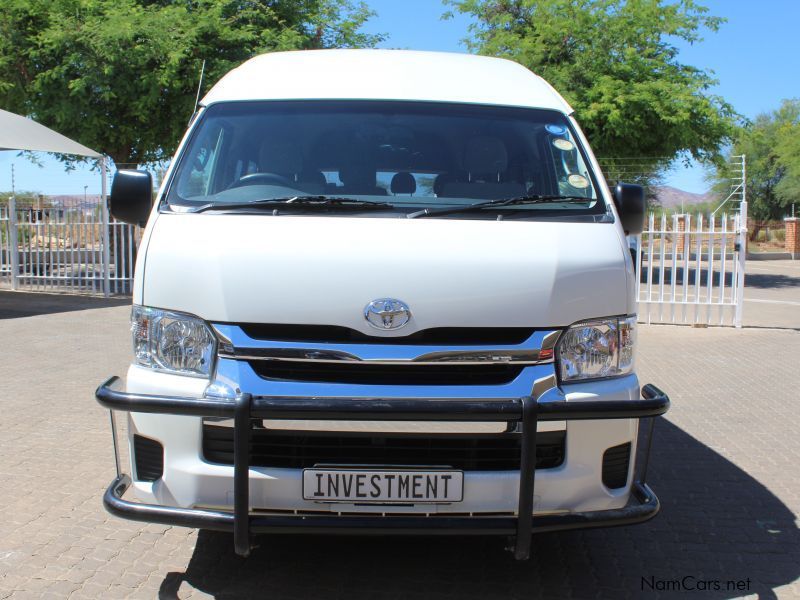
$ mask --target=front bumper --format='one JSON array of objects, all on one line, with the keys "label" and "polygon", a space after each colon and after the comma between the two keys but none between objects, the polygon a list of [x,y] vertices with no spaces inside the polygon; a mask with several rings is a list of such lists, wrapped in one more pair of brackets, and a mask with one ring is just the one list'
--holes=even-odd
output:
[{"label": "front bumper", "polygon": [[[130,476],[121,472],[117,456],[117,476],[104,494],[104,505],[111,514],[133,520],[233,532],[236,553],[247,556],[251,547],[251,536],[258,533],[423,534],[475,534],[506,535],[514,537],[514,554],[517,559],[529,558],[532,532],[633,524],[643,522],[655,516],[659,509],[658,499],[644,482],[649,445],[646,449],[640,480],[634,481],[632,489],[633,502],[621,509],[533,516],[537,422],[544,421],[651,418],[664,414],[669,408],[669,398],[655,386],[647,385],[642,388],[642,399],[611,401],[584,400],[567,402],[551,376],[537,381],[532,395],[508,399],[471,399],[294,397],[239,395],[233,400],[176,397],[122,392],[113,388],[118,378],[113,377],[97,388],[96,397],[101,405],[113,411],[122,411],[234,418],[234,512],[164,506],[127,501],[122,498],[131,483]],[[522,426],[521,462],[517,517],[409,516],[339,516],[317,515],[273,516],[251,514],[249,503],[249,440],[251,419],[266,419],[503,422],[520,422]]]}]

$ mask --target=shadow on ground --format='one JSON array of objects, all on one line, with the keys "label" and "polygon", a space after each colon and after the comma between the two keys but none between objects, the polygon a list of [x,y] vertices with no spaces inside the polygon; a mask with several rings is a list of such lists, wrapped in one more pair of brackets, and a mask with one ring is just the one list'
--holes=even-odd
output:
[{"label": "shadow on ground", "polygon": [[35,316],[40,315],[93,309],[126,305],[131,303],[130,298],[103,298],[62,294],[53,294],[22,292],[0,290],[0,320]]},{"label": "shadow on ground", "polygon": [[504,540],[495,538],[264,537],[248,560],[233,555],[232,535],[201,531],[187,571],[167,573],[158,597],[171,600],[191,588],[219,598],[405,598],[414,597],[457,598],[561,598],[685,597],[688,591],[702,592],[701,597],[724,599],[756,593],[761,600],[776,598],[775,588],[792,582],[800,576],[800,538],[793,513],[769,490],[738,467],[664,419],[658,420],[649,480],[662,502],[662,512],[653,522],[633,527],[536,535],[533,557],[529,562],[517,563],[503,550]]},{"label": "shadow on ground", "polygon": [[796,288],[800,291],[800,277],[794,277],[781,274],[767,273],[756,273],[748,272],[745,278],[745,283],[746,287],[764,289],[779,289]]}]

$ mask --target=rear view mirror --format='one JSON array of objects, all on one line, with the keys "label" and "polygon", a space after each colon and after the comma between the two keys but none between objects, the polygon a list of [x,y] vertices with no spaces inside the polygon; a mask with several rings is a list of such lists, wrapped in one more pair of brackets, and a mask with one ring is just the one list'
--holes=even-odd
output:
[{"label": "rear view mirror", "polygon": [[115,176],[111,187],[110,198],[110,212],[117,219],[130,224],[144,226],[147,221],[152,205],[152,178],[149,172],[136,170],[119,170]]},{"label": "rear view mirror", "polygon": [[641,233],[644,228],[646,208],[646,200],[643,186],[632,184],[618,183],[613,192],[613,199],[620,217],[621,224],[627,236],[628,235],[637,235]]}]

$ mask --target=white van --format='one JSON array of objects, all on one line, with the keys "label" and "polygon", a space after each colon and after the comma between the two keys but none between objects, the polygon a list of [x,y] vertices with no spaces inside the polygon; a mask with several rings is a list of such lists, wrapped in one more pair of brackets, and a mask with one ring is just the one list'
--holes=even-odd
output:
[{"label": "white van", "polygon": [[325,50],[267,54],[251,59],[222,78],[203,99],[153,203],[151,178],[146,172],[118,171],[111,192],[111,210],[119,220],[146,225],[138,255],[132,307],[133,360],[124,383],[113,377],[97,390],[97,400],[111,411],[117,451],[115,411],[127,411],[131,474],[118,471],[103,500],[110,513],[130,519],[234,532],[235,551],[246,556],[255,534],[278,532],[489,534],[510,536],[517,559],[529,556],[532,532],[637,523],[656,515],[659,501],[644,482],[645,443],[636,462],[639,423],[665,413],[670,401],[655,386],[641,386],[634,370],[636,308],[633,268],[625,236],[641,232],[645,206],[641,187],[620,184],[611,192],[565,100],[546,82],[515,62],[469,55],[383,50]]}]

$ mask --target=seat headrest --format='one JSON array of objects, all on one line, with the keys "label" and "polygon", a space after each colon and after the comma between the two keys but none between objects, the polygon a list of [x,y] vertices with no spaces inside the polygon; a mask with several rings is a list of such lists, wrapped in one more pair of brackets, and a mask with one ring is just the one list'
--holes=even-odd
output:
[{"label": "seat headrest", "polygon": [[435,195],[441,195],[443,191],[444,186],[449,183],[457,181],[457,177],[453,174],[449,173],[442,173],[437,175],[434,181],[433,186],[433,190]]},{"label": "seat headrest", "polygon": [[416,180],[409,172],[398,172],[392,177],[390,189],[393,194],[414,194],[416,190]]},{"label": "seat headrest", "polygon": [[339,180],[346,186],[374,186],[376,182],[376,175],[375,170],[369,168],[364,165],[359,164],[343,165],[339,170]]},{"label": "seat headrest", "polygon": [[470,139],[465,148],[464,165],[467,171],[472,174],[480,173],[481,174],[495,174],[504,172],[507,168],[508,164],[508,155],[505,145],[499,138],[491,136],[477,136]]},{"label": "seat headrest", "polygon": [[262,145],[259,152],[259,168],[261,172],[274,173],[282,175],[286,175],[293,176],[301,172],[303,168],[303,158],[300,150],[295,144],[270,141],[266,141]]}]

